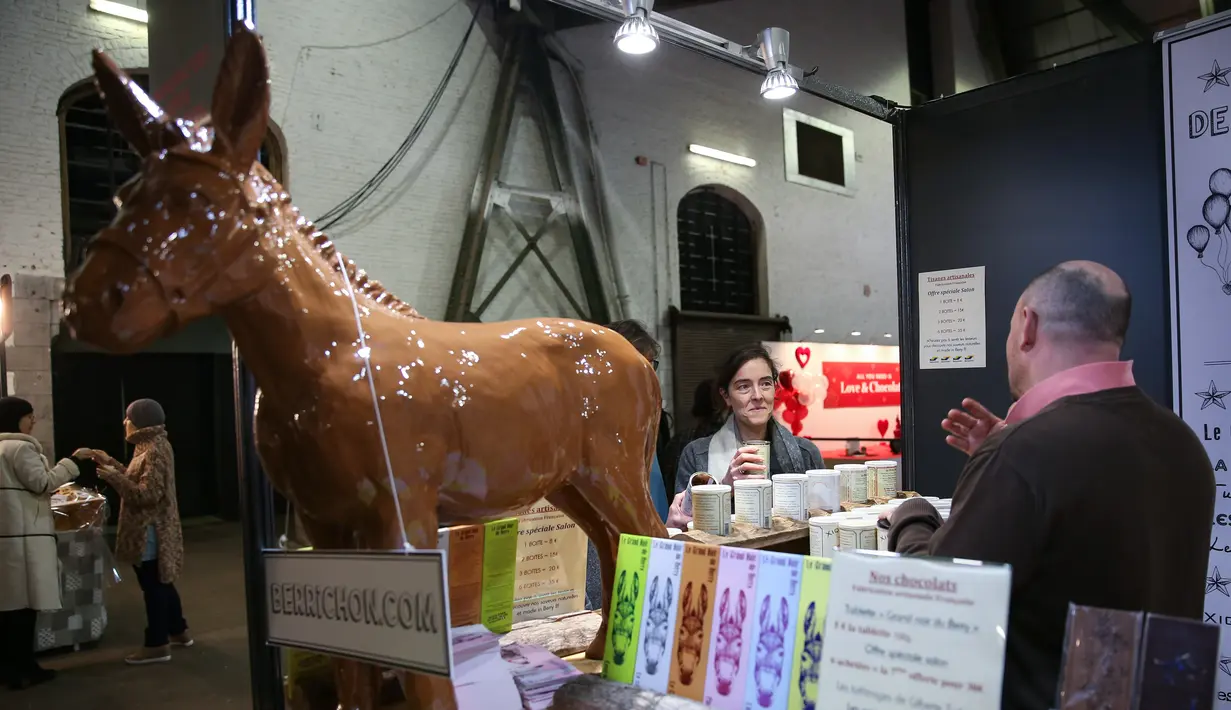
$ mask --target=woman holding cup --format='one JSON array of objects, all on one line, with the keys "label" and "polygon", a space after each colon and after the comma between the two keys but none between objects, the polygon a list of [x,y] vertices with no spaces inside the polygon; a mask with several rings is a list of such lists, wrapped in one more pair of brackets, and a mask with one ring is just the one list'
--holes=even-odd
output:
[{"label": "woman holding cup", "polygon": [[[709,437],[693,441],[682,451],[677,473],[682,480],[703,472],[715,482],[731,486],[735,481],[756,477],[770,477],[779,473],[802,473],[808,470],[825,468],[819,450],[810,440],[795,436],[772,417],[778,371],[768,351],[760,344],[743,347],[729,354],[719,368],[716,380],[718,391],[731,413],[719,431]],[[690,491],[686,489],[674,497],[667,526],[684,529],[691,517],[688,502]]]}]

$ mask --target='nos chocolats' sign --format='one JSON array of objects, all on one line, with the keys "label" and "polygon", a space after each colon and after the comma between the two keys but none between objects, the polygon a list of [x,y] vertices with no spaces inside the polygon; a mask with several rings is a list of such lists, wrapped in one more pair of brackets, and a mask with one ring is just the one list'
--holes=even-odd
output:
[{"label": "'nos chocolats' sign", "polygon": [[900,406],[901,369],[899,363],[854,363],[825,361],[822,366],[822,371],[828,383],[824,403],[825,409],[842,408]]}]

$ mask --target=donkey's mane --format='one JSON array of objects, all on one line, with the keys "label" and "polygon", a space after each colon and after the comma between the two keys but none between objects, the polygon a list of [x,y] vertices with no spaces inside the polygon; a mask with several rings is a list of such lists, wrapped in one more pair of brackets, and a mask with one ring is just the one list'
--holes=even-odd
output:
[{"label": "donkey's mane", "polygon": [[[400,299],[390,292],[378,281],[372,278],[352,260],[339,252],[330,238],[318,229],[310,220],[300,217],[297,222],[301,232],[333,271],[346,277],[356,293],[364,295],[373,302],[396,314],[415,319],[425,319],[414,307]],[[290,196],[285,189],[264,166],[257,163],[260,179],[276,187],[286,205],[291,207],[293,212],[298,214],[290,201]]]},{"label": "donkey's mane", "polygon": [[417,319],[425,318],[417,310],[391,293],[378,281],[370,277],[350,259],[339,253],[328,236],[313,227],[310,239],[317,251],[336,273],[343,274],[349,281],[355,292],[363,294],[375,303],[401,315]]}]

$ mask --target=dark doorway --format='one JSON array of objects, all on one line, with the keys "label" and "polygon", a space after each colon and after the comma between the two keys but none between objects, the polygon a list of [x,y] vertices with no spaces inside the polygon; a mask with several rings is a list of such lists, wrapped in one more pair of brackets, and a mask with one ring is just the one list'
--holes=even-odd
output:
[{"label": "dark doorway", "polygon": [[[235,429],[229,356],[209,353],[146,353],[124,356],[87,352],[68,352],[55,348],[52,355],[56,451],[63,454],[82,446],[102,449],[124,462],[132,453],[124,439],[122,422],[127,404],[138,398],[156,399],[166,411],[168,434],[175,451],[177,491],[181,517],[213,516],[234,517],[236,510]],[[112,522],[118,510],[118,500],[111,500]]]}]

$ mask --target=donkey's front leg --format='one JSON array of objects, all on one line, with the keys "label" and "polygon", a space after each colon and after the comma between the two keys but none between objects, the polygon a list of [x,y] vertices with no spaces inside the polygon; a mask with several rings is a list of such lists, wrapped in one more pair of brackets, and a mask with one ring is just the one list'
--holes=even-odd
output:
[{"label": "donkey's front leg", "polygon": [[[401,496],[403,513],[406,526],[406,541],[417,549],[436,549],[438,540],[438,521],[436,490],[421,490],[415,492],[414,500],[408,500],[408,496]],[[412,710],[457,710],[457,703],[451,679],[405,671],[400,677],[408,708]],[[388,527],[390,537],[386,544],[392,548],[401,548],[403,540],[395,519]]]},{"label": "donkey's front leg", "polygon": [[[339,710],[375,710],[379,707],[380,693],[382,684],[381,669],[368,663],[343,659],[333,659],[334,677]],[[336,526],[319,523],[306,516],[301,516],[301,520],[313,546],[317,551],[334,550],[352,550],[358,547],[355,533]]]}]

